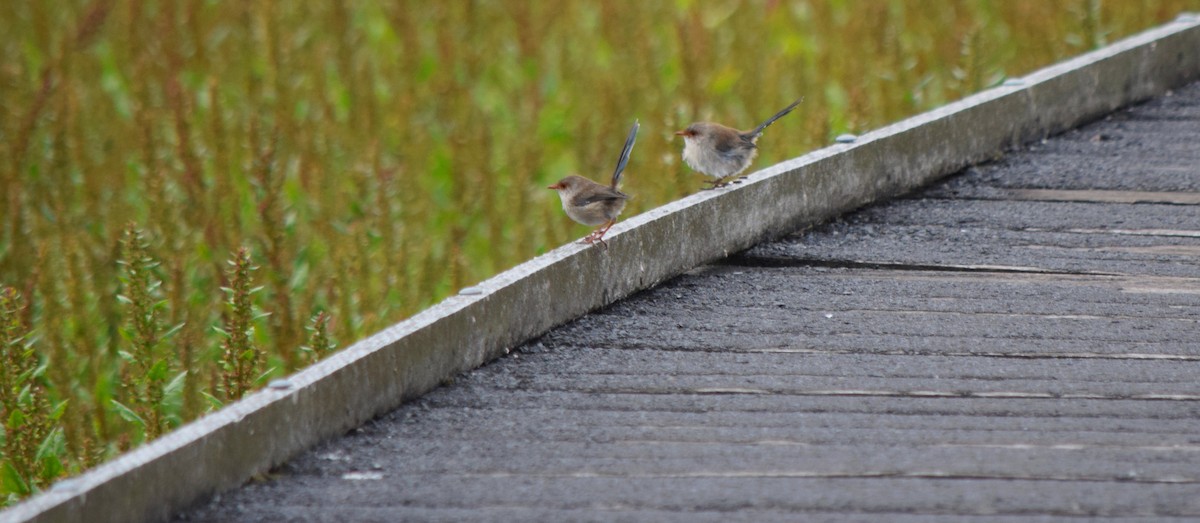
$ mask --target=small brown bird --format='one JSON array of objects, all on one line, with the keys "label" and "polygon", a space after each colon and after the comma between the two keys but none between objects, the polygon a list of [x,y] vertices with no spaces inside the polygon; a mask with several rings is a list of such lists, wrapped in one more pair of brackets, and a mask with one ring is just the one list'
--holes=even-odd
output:
[{"label": "small brown bird", "polygon": [[580,241],[589,245],[598,242],[608,248],[602,237],[615,223],[630,196],[617,189],[623,172],[629,159],[639,128],[639,124],[636,120],[629,133],[609,186],[603,185],[578,175],[571,175],[547,187],[557,191],[563,209],[570,218],[579,223],[590,226],[601,226]]},{"label": "small brown bird", "polygon": [[742,131],[711,122],[697,122],[674,134],[684,137],[685,143],[681,158],[693,169],[714,178],[706,183],[711,183],[713,188],[727,186],[726,179],[738,175],[750,165],[757,153],[756,142],[766,128],[780,118],[792,111],[804,98],[800,98],[752,130]]}]

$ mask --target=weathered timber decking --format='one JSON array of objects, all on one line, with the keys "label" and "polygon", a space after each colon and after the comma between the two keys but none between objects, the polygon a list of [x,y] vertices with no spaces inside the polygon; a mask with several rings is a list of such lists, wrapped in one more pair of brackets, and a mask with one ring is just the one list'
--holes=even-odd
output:
[{"label": "weathered timber decking", "polygon": [[1195,84],[972,168],[937,185],[701,267],[552,331],[515,351],[274,470],[270,475],[177,516],[177,521],[973,521],[1164,521],[1200,518],[1200,84]]}]

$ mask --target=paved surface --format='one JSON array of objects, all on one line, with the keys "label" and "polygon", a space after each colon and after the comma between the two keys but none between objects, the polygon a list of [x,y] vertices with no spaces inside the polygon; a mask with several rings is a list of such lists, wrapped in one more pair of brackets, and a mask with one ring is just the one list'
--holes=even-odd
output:
[{"label": "paved surface", "polygon": [[1190,87],[974,168],[929,189],[747,251],[717,265],[704,267],[552,331],[511,354],[288,463],[266,477],[178,516],[177,521],[898,521],[1076,521],[1098,516],[1114,522],[1200,519],[1200,83]]}]

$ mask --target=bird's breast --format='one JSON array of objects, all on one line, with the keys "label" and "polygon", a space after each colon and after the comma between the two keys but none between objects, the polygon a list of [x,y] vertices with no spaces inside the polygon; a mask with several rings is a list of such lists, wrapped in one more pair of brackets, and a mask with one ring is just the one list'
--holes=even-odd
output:
[{"label": "bird's breast", "polygon": [[682,154],[683,161],[692,169],[708,175],[713,176],[709,169],[709,165],[712,161],[706,161],[704,152],[702,146],[696,143],[695,139],[689,137],[686,138]]},{"label": "bird's breast", "polygon": [[715,178],[721,178],[735,174],[745,168],[749,161],[745,152],[738,150],[723,154],[710,144],[693,139],[686,139],[682,155],[684,162],[694,170]]}]

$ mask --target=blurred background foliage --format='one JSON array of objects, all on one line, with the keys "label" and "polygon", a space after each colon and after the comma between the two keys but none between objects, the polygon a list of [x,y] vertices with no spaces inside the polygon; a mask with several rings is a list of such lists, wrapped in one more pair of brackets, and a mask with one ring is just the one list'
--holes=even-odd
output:
[{"label": "blurred background foliage", "polygon": [[5,369],[0,375],[4,439],[0,494],[11,501],[145,441],[354,340],[404,318],[459,289],[586,233],[563,215],[548,184],[570,173],[607,178],[632,119],[640,118],[643,130],[625,178],[631,216],[697,190],[703,178],[682,165],[672,132],[702,118],[749,128],[800,95],[805,103],[767,132],[757,168],[805,153],[843,132],[862,133],[1174,18],[1183,10],[1200,10],[1200,0],[946,0],[902,0],[426,1],[12,0],[0,20],[0,330]]}]

